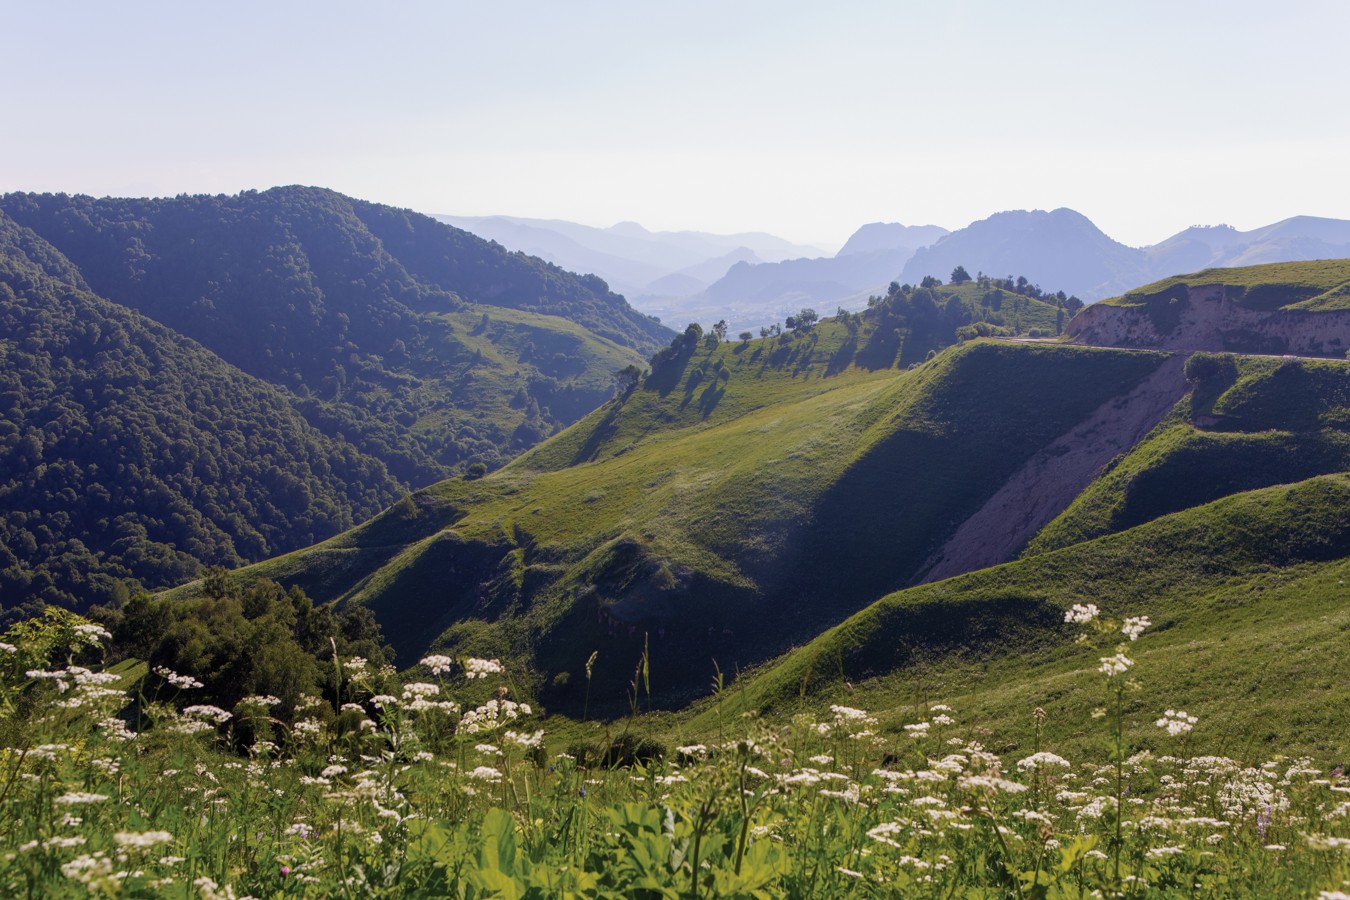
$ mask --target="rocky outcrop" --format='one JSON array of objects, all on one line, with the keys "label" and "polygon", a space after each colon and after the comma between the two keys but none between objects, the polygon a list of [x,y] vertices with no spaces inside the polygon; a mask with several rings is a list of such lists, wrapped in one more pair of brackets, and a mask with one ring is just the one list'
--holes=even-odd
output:
[{"label": "rocky outcrop", "polygon": [[1173,298],[1152,298],[1138,306],[1093,305],[1080,312],[1065,329],[1073,343],[1118,347],[1282,355],[1343,357],[1350,346],[1350,310],[1312,311],[1292,309],[1254,310],[1232,302],[1223,283],[1190,287],[1177,286]]}]

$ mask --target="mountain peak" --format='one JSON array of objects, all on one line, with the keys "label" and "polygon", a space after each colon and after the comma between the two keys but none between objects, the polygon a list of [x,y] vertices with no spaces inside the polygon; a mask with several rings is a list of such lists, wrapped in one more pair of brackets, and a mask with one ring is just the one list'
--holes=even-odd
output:
[{"label": "mountain peak", "polygon": [[622,221],[612,226],[607,230],[615,234],[630,237],[650,237],[652,233],[639,223],[632,221]]},{"label": "mountain peak", "polygon": [[945,229],[935,225],[909,226],[898,223],[874,222],[860,226],[834,256],[838,257],[878,251],[912,250],[934,243],[949,232]]}]

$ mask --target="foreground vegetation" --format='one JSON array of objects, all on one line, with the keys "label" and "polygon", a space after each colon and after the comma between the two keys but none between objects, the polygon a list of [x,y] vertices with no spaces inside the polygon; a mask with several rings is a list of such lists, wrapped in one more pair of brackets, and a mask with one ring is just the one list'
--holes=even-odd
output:
[{"label": "foreground vegetation", "polygon": [[1231,759],[1210,754],[1203,720],[1175,708],[1146,711],[1164,750],[1138,753],[1127,739],[1128,698],[1155,673],[1130,657],[1151,639],[1147,617],[1104,623],[1093,606],[1079,604],[1064,616],[1091,646],[1097,750],[1066,758],[1051,736],[1056,707],[1030,713],[1035,743],[999,757],[980,724],[936,701],[914,708],[902,726],[887,731],[865,710],[843,705],[777,722],[737,716],[668,749],[620,731],[606,746],[556,746],[512,695],[509,674],[494,660],[427,657],[401,686],[363,659],[333,655],[335,693],[302,698],[289,725],[271,715],[275,697],[245,696],[230,710],[193,702],[201,683],[191,676],[127,662],[106,671],[94,661],[107,634],[90,622],[54,613],[11,629],[0,643],[4,751],[0,759],[0,888],[9,896],[347,897],[428,895],[473,897],[1082,896],[1342,896],[1350,883],[1350,782],[1335,761],[1301,758]]}]

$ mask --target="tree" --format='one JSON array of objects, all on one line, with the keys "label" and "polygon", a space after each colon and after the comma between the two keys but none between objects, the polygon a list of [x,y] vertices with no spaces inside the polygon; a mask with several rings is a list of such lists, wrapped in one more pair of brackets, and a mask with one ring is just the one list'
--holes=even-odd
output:
[{"label": "tree", "polygon": [[920,288],[931,289],[942,285],[942,281],[934,276],[927,275],[921,280]]},{"label": "tree", "polygon": [[786,321],[788,328],[794,331],[809,331],[814,324],[818,319],[818,315],[814,309],[808,308],[803,308],[793,317],[789,317]]},{"label": "tree", "polygon": [[614,376],[617,389],[620,396],[626,396],[636,388],[642,376],[642,370],[633,363],[617,371]]},{"label": "tree", "polygon": [[738,337],[742,342],[746,342],[750,341],[753,337],[753,333],[747,330],[739,333]]},{"label": "tree", "polygon": [[950,278],[952,284],[962,284],[972,281],[971,277],[963,265],[957,265],[952,272]]},{"label": "tree", "polygon": [[728,330],[728,325],[724,318],[723,320],[718,321],[712,328],[712,332],[716,337],[719,342],[725,340]]}]

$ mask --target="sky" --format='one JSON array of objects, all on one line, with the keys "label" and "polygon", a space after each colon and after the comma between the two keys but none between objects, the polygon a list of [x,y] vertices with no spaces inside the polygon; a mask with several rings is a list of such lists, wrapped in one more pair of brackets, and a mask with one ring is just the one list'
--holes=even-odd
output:
[{"label": "sky", "polygon": [[1191,225],[1226,223],[1246,230],[1298,214],[1350,218],[1350,84],[1342,47],[1350,28],[1350,2],[1143,1],[1126,3],[983,0],[586,2],[333,2],[127,3],[0,0],[6,69],[0,189],[128,196],[224,193],[300,182],[428,213],[558,218],[601,226],[633,220],[655,230],[760,231],[836,249],[863,222],[887,221],[957,228],[1003,209],[1076,208],[1115,239],[1140,247]]}]

